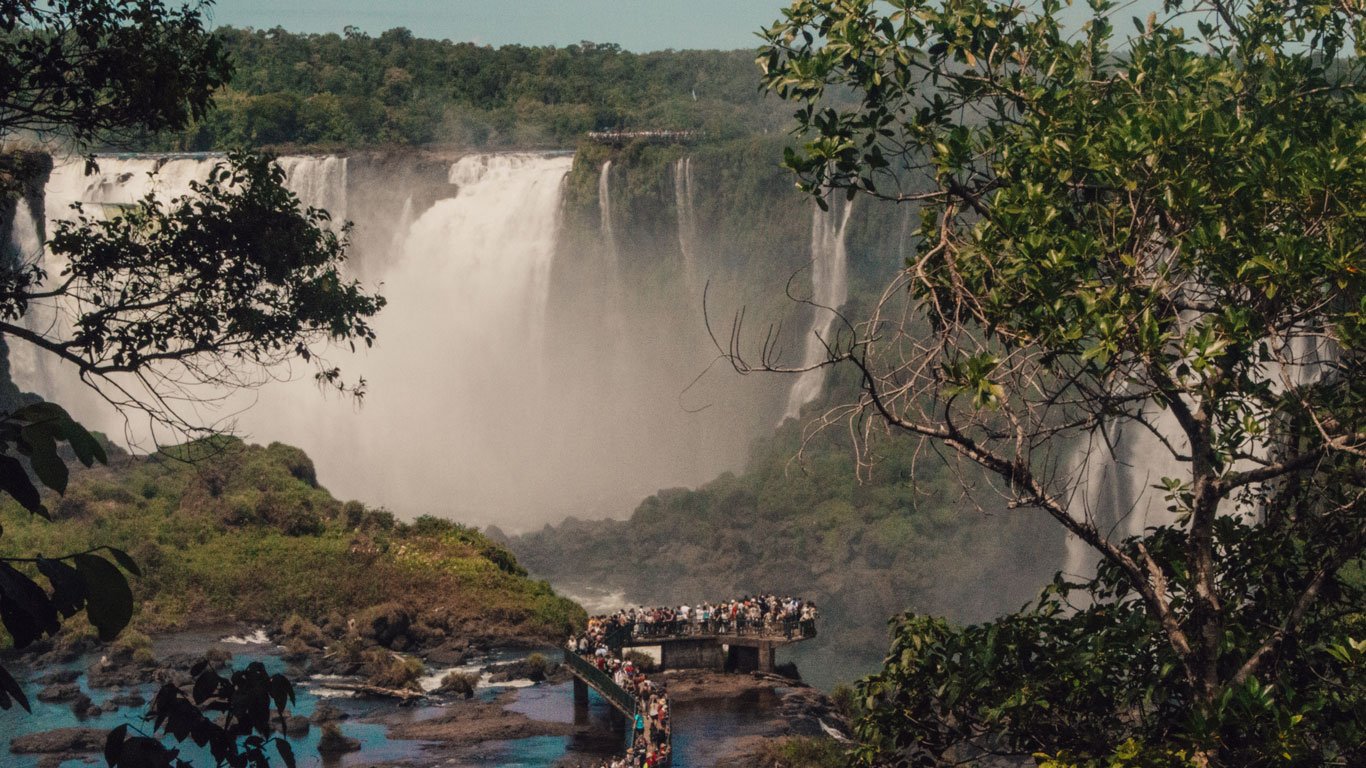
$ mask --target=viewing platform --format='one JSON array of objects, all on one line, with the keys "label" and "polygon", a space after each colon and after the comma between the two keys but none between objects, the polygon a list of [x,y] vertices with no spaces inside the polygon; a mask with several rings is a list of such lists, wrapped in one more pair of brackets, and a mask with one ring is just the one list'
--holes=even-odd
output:
[{"label": "viewing platform", "polygon": [[588,139],[596,143],[619,147],[635,141],[644,141],[650,143],[672,144],[693,142],[703,137],[700,131],[674,130],[643,130],[641,131],[592,131],[587,134]]},{"label": "viewing platform", "polygon": [[660,647],[660,669],[708,669],[716,671],[758,672],[773,673],[776,666],[776,652],[779,647],[814,638],[816,634],[815,621],[753,622],[742,620],[735,622],[671,622],[664,624],[636,624],[629,627],[609,628],[606,634],[607,646],[616,648]]},{"label": "viewing platform", "polygon": [[[776,648],[815,637],[817,612],[815,605],[791,598],[747,597],[711,606],[623,610],[613,615],[590,617],[585,633],[570,638],[564,651],[564,666],[572,673],[576,716],[588,711],[590,687],[626,721],[627,757],[656,767],[672,764],[672,732],[666,687],[645,677],[644,670],[706,669],[721,672],[776,672]],[[659,647],[659,664],[649,664],[626,654],[627,649]]]}]

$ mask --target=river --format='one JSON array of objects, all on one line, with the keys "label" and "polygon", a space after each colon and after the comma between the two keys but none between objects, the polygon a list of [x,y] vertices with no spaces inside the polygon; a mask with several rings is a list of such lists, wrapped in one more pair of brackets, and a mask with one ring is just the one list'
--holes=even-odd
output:
[{"label": "river", "polygon": [[[297,699],[289,714],[311,717],[323,702],[345,714],[339,724],[343,735],[360,741],[360,751],[325,759],[317,751],[321,728],[316,725],[289,737],[300,766],[307,768],[359,768],[363,766],[548,766],[560,764],[595,764],[622,751],[623,741],[608,704],[592,692],[587,710],[574,707],[571,683],[516,681],[492,684],[485,673],[471,702],[434,697],[417,706],[402,706],[388,700],[359,698],[326,688],[329,678],[300,676],[261,633],[237,635],[186,633],[156,638],[152,649],[159,659],[178,654],[201,654],[211,647],[231,651],[233,669],[260,660],[271,673],[284,672],[294,679]],[[12,754],[10,747],[15,737],[62,728],[110,729],[125,723],[139,727],[146,705],[116,706],[109,699],[134,693],[149,701],[159,685],[151,681],[132,687],[92,688],[85,672],[99,655],[91,654],[70,662],[33,669],[11,659],[5,661],[28,695],[33,713],[16,708],[0,712],[0,763],[9,768],[75,768],[103,762],[94,754],[59,760],[56,755]],[[731,701],[680,701],[674,708],[674,767],[703,768],[714,765],[720,756],[734,753],[746,738],[770,734],[777,714],[778,696],[764,691]],[[526,716],[536,728],[551,733],[460,743],[395,738],[390,731],[408,724],[435,722],[460,714],[461,708]],[[79,674],[75,682],[92,701],[106,711],[94,717],[77,717],[69,701],[45,702],[36,698],[49,677],[64,671]],[[525,650],[499,650],[471,661],[460,670],[477,671],[491,664],[518,660],[532,652]],[[199,766],[213,765],[206,752],[189,743],[181,745],[182,756]],[[448,670],[429,670],[428,686]],[[554,650],[541,651],[553,659]]]}]

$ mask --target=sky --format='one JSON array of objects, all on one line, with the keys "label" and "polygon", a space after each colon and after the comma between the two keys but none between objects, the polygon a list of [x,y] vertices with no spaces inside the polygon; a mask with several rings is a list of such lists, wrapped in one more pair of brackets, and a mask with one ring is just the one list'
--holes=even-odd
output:
[{"label": "sky", "polygon": [[491,44],[565,45],[586,40],[601,43],[615,43],[636,52],[666,49],[757,48],[760,42],[755,32],[777,20],[787,0],[217,0],[212,12],[215,24],[264,28],[282,27],[293,32],[340,32],[349,24],[373,35],[394,27],[406,27],[419,37]]}]

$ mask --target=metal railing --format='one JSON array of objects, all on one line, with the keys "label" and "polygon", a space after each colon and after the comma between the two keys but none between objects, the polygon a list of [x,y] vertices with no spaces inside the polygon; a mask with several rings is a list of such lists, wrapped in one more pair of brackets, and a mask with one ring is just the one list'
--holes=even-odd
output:
[{"label": "metal railing", "polygon": [[585,658],[570,650],[564,650],[564,661],[578,677],[595,689],[611,703],[630,718],[640,709],[637,698],[615,683],[609,674],[599,669]]},{"label": "metal railing", "polygon": [[809,619],[791,619],[779,621],[763,620],[753,621],[743,618],[734,619],[710,619],[706,621],[678,620],[663,622],[650,622],[638,621],[633,624],[607,627],[606,642],[610,647],[618,648],[636,643],[674,639],[713,637],[746,637],[792,641],[809,639],[816,636],[815,620]]},{"label": "metal railing", "polygon": [[588,139],[596,143],[617,146],[621,146],[632,141],[643,141],[651,143],[684,143],[698,140],[703,137],[702,132],[686,130],[614,130],[612,131],[591,131],[587,133]]}]

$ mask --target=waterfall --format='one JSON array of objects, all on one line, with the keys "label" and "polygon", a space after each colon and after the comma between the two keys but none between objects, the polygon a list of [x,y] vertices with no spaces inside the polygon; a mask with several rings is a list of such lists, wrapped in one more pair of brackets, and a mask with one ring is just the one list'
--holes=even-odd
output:
[{"label": "waterfall", "polygon": [[[1190,466],[1174,459],[1172,450],[1189,455],[1189,443],[1172,411],[1150,403],[1144,406],[1140,416],[1152,429],[1131,420],[1111,424],[1103,435],[1099,432],[1089,435],[1063,464],[1077,481],[1069,502],[1073,517],[1091,521],[1103,536],[1115,541],[1144,534],[1147,529],[1176,522],[1163,491],[1157,487],[1165,476],[1189,481]],[[1329,374],[1336,350],[1312,336],[1293,336],[1281,350],[1289,364],[1267,363],[1260,376],[1276,391],[1308,385]],[[1075,535],[1067,534],[1064,573],[1074,577],[1091,577],[1099,560],[1099,554]],[[1275,451],[1273,415],[1260,412],[1253,417],[1270,427],[1266,434],[1252,441],[1248,448],[1251,454],[1267,458]],[[1255,519],[1262,510],[1245,504],[1236,504],[1226,513]],[[1159,433],[1171,446],[1164,445]],[[1251,469],[1251,463],[1238,469]]]},{"label": "waterfall", "polygon": [[[21,265],[39,264],[42,259],[43,242],[40,226],[27,199],[20,198],[16,203],[6,258],[10,264]],[[42,362],[36,349],[31,345],[22,342],[16,343],[11,342],[8,346],[11,375],[16,382],[22,380],[32,385],[45,386],[49,383],[43,375]],[[28,330],[41,330],[42,313],[30,311],[20,320]]]},{"label": "waterfall", "polygon": [[[304,204],[328,206],[357,223],[346,268],[390,302],[374,322],[378,339],[374,349],[319,349],[350,383],[364,376],[368,393],[359,405],[315,386],[313,365],[298,360],[254,377],[267,385],[230,393],[193,386],[177,404],[192,421],[234,431],[252,442],[296,444],[314,459],[320,481],[337,496],[390,507],[404,518],[427,513],[523,531],[569,514],[591,517],[626,515],[642,497],[662,488],[698,484],[743,461],[753,430],[762,428],[754,413],[784,396],[768,388],[745,390],[719,379],[688,391],[688,406],[707,406],[704,412],[680,408],[681,393],[709,360],[691,301],[685,309],[672,286],[627,285],[627,249],[642,246],[612,215],[612,165],[605,162],[599,181],[602,218],[571,238],[561,238],[564,182],[574,161],[566,154],[482,154],[435,162],[428,156],[379,159],[281,158],[287,185]],[[123,156],[99,158],[100,171],[87,178],[80,160],[60,163],[47,185],[45,213],[53,219],[72,219],[71,202],[81,202],[88,217],[110,216],[148,194],[164,201],[185,193],[222,158],[210,156]],[[183,437],[122,416],[77,379],[71,367],[13,342],[17,384],[63,404],[82,423],[142,452]],[[689,174],[686,163],[682,170],[682,249],[696,253]],[[24,322],[69,323],[70,309],[37,306]],[[656,254],[631,251],[629,264],[651,263]],[[62,266],[44,254],[49,275],[57,278]]]},{"label": "waterfall", "polygon": [[[1135,422],[1112,424],[1104,434],[1097,432],[1087,436],[1070,461],[1073,475],[1078,483],[1069,505],[1074,517],[1091,521],[1106,538],[1120,539],[1141,534],[1146,528],[1172,520],[1163,492],[1154,488],[1163,477],[1181,477],[1186,471],[1154,433]],[[1065,573],[1075,577],[1092,576],[1099,557],[1091,547],[1070,532],[1066,538],[1066,561],[1063,567]],[[1180,428],[1170,410],[1148,406],[1143,415],[1163,435],[1173,440],[1179,451],[1187,449]]]},{"label": "waterfall", "polygon": [[402,252],[408,234],[414,222],[414,203],[412,195],[408,195],[405,200],[398,220],[398,224],[393,233],[390,246],[390,250],[396,253]]},{"label": "waterfall", "polygon": [[334,156],[298,156],[280,158],[278,162],[286,176],[286,186],[297,195],[304,206],[323,209],[329,212],[335,225],[339,226],[348,217],[348,159]]},{"label": "waterfall", "polygon": [[[98,171],[87,176],[84,158],[57,158],[45,189],[46,231],[52,233],[60,221],[75,219],[73,204],[79,204],[85,217],[107,218],[150,195],[163,205],[192,192],[191,183],[204,181],[214,165],[225,160],[219,155],[189,155],[155,156],[98,156]],[[17,339],[9,345],[15,382],[20,388],[35,391],[68,407],[92,428],[123,435],[137,447],[150,448],[159,437],[151,433],[148,425],[125,423],[123,418],[111,412],[101,397],[78,379],[75,369]],[[333,157],[283,157],[279,162],[286,175],[286,184],[306,205],[329,206],[338,227],[342,221],[346,197],[345,182],[346,160]],[[23,320],[30,329],[63,333],[71,321],[71,309],[53,300],[34,301]],[[51,284],[59,280],[66,264],[59,255],[46,252],[40,244],[32,248],[34,261],[41,262]],[[206,423],[216,423],[221,418],[194,408]]]},{"label": "waterfall", "polygon": [[800,374],[790,391],[784,419],[799,417],[801,408],[818,397],[824,384],[825,368],[816,368],[828,355],[825,344],[831,341],[830,335],[836,319],[834,314],[848,298],[848,266],[845,233],[853,207],[852,202],[831,195],[829,199],[829,209],[824,211],[817,207],[813,210],[810,247],[811,261],[813,317],[810,332],[806,335],[801,367],[810,369]]},{"label": "waterfall", "polygon": [[678,159],[674,167],[674,188],[678,238],[680,251],[683,261],[686,284],[690,292],[698,292],[698,274],[694,242],[696,234],[696,221],[694,207],[694,195],[693,178],[690,157]]},{"label": "waterfall", "polygon": [[135,203],[150,194],[163,204],[190,192],[190,182],[204,180],[213,164],[222,159],[210,157],[170,157],[137,156],[133,157],[97,157],[99,171],[87,177],[83,158],[65,158],[56,162],[45,191],[49,221],[72,218],[71,203],[82,203],[87,215],[98,215]]},{"label": "waterfall", "polygon": [[614,251],[615,237],[612,219],[610,191],[610,173],[613,162],[607,159],[600,170],[598,189],[598,195],[600,215],[600,226],[603,239],[609,249]]},{"label": "waterfall", "polygon": [[567,156],[515,155],[466,156],[450,168],[456,196],[440,200],[413,221],[402,242],[400,256],[383,276],[383,292],[390,304],[375,322],[379,343],[366,354],[341,360],[343,371],[365,375],[370,387],[362,406],[351,413],[324,398],[306,381],[262,391],[260,402],[241,419],[246,431],[298,444],[315,459],[330,487],[341,495],[396,505],[406,513],[428,512],[462,517],[512,514],[507,499],[526,487],[539,485],[547,458],[540,453],[536,437],[553,411],[546,402],[551,390],[542,361],[549,277],[558,234],[562,182],[573,162]]},{"label": "waterfall", "polygon": [[603,243],[604,269],[615,298],[619,298],[620,266],[620,258],[613,220],[610,185],[612,160],[606,160],[601,168],[598,186],[598,194],[600,217],[600,232]]}]

